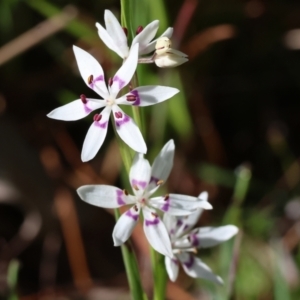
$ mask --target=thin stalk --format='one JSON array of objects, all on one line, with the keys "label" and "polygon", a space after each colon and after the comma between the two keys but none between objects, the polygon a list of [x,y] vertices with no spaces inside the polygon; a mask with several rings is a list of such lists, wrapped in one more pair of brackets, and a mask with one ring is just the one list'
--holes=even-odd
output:
[{"label": "thin stalk", "polygon": [[[147,297],[143,290],[141,283],[140,278],[137,262],[134,251],[133,250],[131,240],[129,239],[126,243],[121,246],[122,255],[126,271],[132,299],[135,300],[147,300]],[[115,214],[115,219],[118,220],[120,216],[120,212],[118,208],[114,210]]]},{"label": "thin stalk", "polygon": [[151,255],[151,259],[153,272],[154,281],[154,285],[153,300],[165,300],[165,296],[167,280],[167,275],[164,262],[164,256],[157,252],[151,247],[151,252],[150,250]]}]

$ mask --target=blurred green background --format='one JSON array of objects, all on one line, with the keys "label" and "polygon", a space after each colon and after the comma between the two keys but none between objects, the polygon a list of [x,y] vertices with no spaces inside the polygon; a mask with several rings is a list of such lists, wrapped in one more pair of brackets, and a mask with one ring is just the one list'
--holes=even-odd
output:
[{"label": "blurred green background", "polygon": [[[147,156],[151,161],[165,142],[171,138],[175,139],[176,151],[174,167],[167,185],[169,191],[195,196],[207,189],[214,209],[205,213],[199,223],[202,227],[233,223],[240,227],[240,233],[235,239],[215,249],[199,251],[199,255],[226,281],[222,288],[201,280],[194,281],[181,274],[176,284],[169,284],[166,299],[300,299],[300,293],[300,160],[300,2],[293,0],[203,0],[167,1],[155,0],[132,0],[131,23],[136,27],[160,19],[159,34],[170,26],[174,27],[173,46],[189,55],[189,62],[175,69],[160,69],[151,65],[138,66],[140,85],[161,84],[179,88],[181,93],[169,101],[143,110],[147,128],[145,135],[149,151]],[[107,49],[98,36],[94,23],[99,22],[104,26],[104,9],[110,9],[119,19],[120,5],[119,1],[11,0],[0,0],[0,280],[0,299],[128,299],[126,277],[119,248],[114,248],[111,237],[114,221],[111,212],[82,203],[74,189],[84,184],[104,183],[124,187],[122,163],[111,127],[108,132],[108,137],[95,159],[83,164],[80,160],[81,146],[93,116],[73,123],[47,119],[46,114],[58,106],[76,99],[83,93],[90,97],[96,97],[86,86],[79,75],[72,49],[74,44],[88,51],[96,57],[104,68],[107,79],[120,67],[121,59]],[[150,296],[152,283],[147,246],[142,232],[137,229],[133,237],[145,288]]]}]

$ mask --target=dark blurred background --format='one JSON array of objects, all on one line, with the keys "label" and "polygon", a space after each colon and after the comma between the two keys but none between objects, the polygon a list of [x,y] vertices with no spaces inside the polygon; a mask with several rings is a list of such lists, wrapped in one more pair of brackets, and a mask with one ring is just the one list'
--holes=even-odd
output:
[{"label": "dark blurred background", "polygon": [[[169,191],[197,196],[201,190],[208,190],[214,210],[204,214],[200,225],[219,225],[225,222],[238,224],[243,233],[239,242],[231,245],[238,260],[232,273],[236,280],[232,286],[231,299],[300,299],[299,273],[300,261],[300,161],[300,2],[293,0],[225,0],[151,1],[143,0],[136,5],[147,7],[136,16],[136,25],[147,25],[151,20],[160,19],[160,34],[169,26],[174,26],[173,45],[189,55],[189,62],[175,69],[159,70],[153,66],[139,66],[142,85],[157,83],[181,88],[181,95],[155,108],[144,109],[148,125],[147,142],[152,148],[147,156],[151,161],[165,142],[171,138],[175,139],[176,151],[174,167],[167,185]],[[99,60],[109,78],[122,62],[104,46],[99,38],[94,25],[96,21],[103,24],[104,9],[111,9],[119,19],[120,3],[116,1],[0,0],[0,249],[0,294],[3,299],[46,299],[129,299],[120,249],[113,247],[111,235],[114,224],[113,213],[81,202],[75,189],[84,184],[105,183],[122,187],[122,163],[111,127],[108,132],[108,137],[96,158],[86,164],[80,161],[81,147],[92,116],[76,122],[66,122],[49,119],[45,115],[55,108],[78,98],[83,93],[95,98],[79,76],[72,48],[74,44],[90,52]],[[168,289],[168,299],[222,299],[222,290],[200,281],[195,284],[182,274],[182,278]],[[147,246],[142,231],[139,227],[133,236],[145,287],[150,294],[152,283]],[[204,258],[218,274],[222,269],[215,259],[223,251],[203,252]],[[184,294],[187,288],[192,295]]]}]

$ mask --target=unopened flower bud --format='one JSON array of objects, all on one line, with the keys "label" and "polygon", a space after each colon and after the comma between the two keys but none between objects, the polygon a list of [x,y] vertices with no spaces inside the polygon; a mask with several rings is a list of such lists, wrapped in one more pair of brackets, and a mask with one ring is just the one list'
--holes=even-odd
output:
[{"label": "unopened flower bud", "polygon": [[158,55],[166,53],[167,50],[170,49],[172,44],[170,39],[166,37],[160,37],[159,39],[158,37],[155,48],[156,50],[156,54]]},{"label": "unopened flower bud", "polygon": [[175,67],[182,64],[187,61],[188,61],[187,55],[186,54],[179,51],[171,48],[171,40],[166,37],[162,37],[157,40],[155,48],[156,50],[154,55],[153,58],[154,61],[157,66],[162,68]]}]

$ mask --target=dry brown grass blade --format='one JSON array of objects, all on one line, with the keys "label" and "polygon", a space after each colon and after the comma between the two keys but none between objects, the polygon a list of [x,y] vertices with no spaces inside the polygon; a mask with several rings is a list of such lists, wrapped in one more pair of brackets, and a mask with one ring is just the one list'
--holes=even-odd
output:
[{"label": "dry brown grass blade", "polygon": [[79,226],[76,210],[74,204],[74,200],[69,190],[65,188],[59,188],[56,192],[54,199],[54,203],[61,225],[65,243],[68,254],[68,257],[74,280],[76,286],[80,291],[85,292],[92,287],[92,282],[87,263]]},{"label": "dry brown grass blade", "polygon": [[61,13],[44,21],[40,23],[36,26],[6,44],[0,48],[0,65],[4,64],[16,56],[20,54],[39,43],[43,40],[57,32],[61,30],[73,19],[77,16],[78,10],[73,6],[70,5],[65,7]]}]

